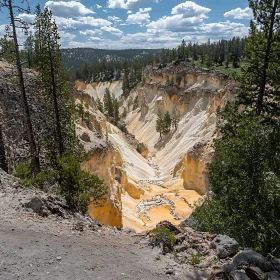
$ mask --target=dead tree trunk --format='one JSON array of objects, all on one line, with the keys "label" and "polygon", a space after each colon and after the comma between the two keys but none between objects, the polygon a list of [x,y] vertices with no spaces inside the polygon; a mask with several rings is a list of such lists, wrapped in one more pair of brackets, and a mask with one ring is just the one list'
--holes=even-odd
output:
[{"label": "dead tree trunk", "polygon": [[40,166],[39,157],[35,141],[34,136],[31,120],[29,106],[27,101],[27,97],[26,93],[25,86],[22,69],[18,43],[16,30],[14,14],[13,9],[12,0],[8,0],[8,3],[6,3],[5,7],[7,7],[9,11],[10,17],[10,23],[12,27],[12,35],[14,43],[15,49],[16,60],[17,70],[19,81],[19,86],[21,94],[23,105],[25,120],[25,124],[28,138],[30,151],[31,155],[31,162],[33,174],[36,175],[40,172]]},{"label": "dead tree trunk", "polygon": [[3,134],[1,124],[0,126],[0,169],[2,169],[7,172],[8,172],[8,167],[7,163],[6,158],[5,148],[3,140]]}]

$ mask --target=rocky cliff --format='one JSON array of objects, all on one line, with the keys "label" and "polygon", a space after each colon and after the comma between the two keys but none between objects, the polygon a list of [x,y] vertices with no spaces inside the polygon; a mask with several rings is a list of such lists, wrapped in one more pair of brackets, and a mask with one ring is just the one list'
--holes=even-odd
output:
[{"label": "rocky cliff", "polygon": [[[103,83],[86,85],[80,82],[75,83],[81,94],[80,99],[92,99],[91,117],[99,128],[90,129],[85,125],[79,125],[78,130],[81,136],[86,133],[90,136],[90,141],[85,144],[86,148],[90,151],[90,159],[84,163],[84,167],[94,173],[98,174],[110,187],[110,193],[104,207],[91,205],[90,210],[91,216],[106,224],[133,228],[139,230],[150,228],[163,219],[168,220],[176,224],[190,215],[192,206],[197,199],[206,194],[208,185],[205,174],[207,162],[211,161],[213,156],[212,142],[216,135],[217,109],[223,107],[236,93],[238,86],[221,73],[199,68],[194,68],[182,62],[178,65],[170,65],[162,69],[146,68],[144,81],[132,92],[127,100],[121,99],[121,82]],[[107,86],[115,96],[120,98],[122,106],[127,108],[129,113],[125,119],[126,128],[130,134],[135,136],[136,140],[145,144],[148,148],[145,153],[146,158],[142,156],[128,140],[128,135],[116,127],[106,122],[105,117],[95,108],[94,101],[97,97],[102,99]],[[168,111],[172,117],[175,111],[178,116],[179,122],[177,130],[173,129],[161,139],[156,130],[156,124],[157,114]],[[105,138],[106,128],[108,132],[108,144]],[[137,109],[133,110],[133,105],[137,101]]]}]

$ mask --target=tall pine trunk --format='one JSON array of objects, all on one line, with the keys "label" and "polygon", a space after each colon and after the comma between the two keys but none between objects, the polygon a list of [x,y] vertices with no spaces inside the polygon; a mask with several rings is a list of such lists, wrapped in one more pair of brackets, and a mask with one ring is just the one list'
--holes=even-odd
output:
[{"label": "tall pine trunk", "polygon": [[56,123],[56,130],[57,138],[59,146],[59,153],[61,158],[64,152],[64,148],[62,136],[62,132],[61,125],[59,109],[58,100],[56,83],[55,76],[55,69],[54,69],[52,53],[51,52],[50,47],[48,47],[49,59],[51,70],[52,86],[52,90],[54,106],[55,115]]},{"label": "tall pine trunk", "polygon": [[263,64],[259,88],[257,106],[256,111],[257,115],[261,114],[263,109],[263,105],[265,90],[266,85],[267,81],[267,71],[269,66],[270,60],[270,56],[272,44],[272,40],[275,27],[276,12],[279,4],[279,0],[275,0],[274,3],[273,10],[270,16],[271,17],[269,27],[269,32],[267,40],[266,50],[264,59]]},{"label": "tall pine trunk", "polygon": [[13,34],[13,40],[14,42],[16,59],[17,71],[19,79],[19,86],[21,94],[23,105],[26,129],[28,138],[30,151],[31,155],[31,162],[33,174],[36,175],[40,172],[40,166],[39,157],[35,141],[34,136],[31,120],[29,106],[27,100],[26,92],[25,87],[22,69],[18,43],[15,22],[13,8],[12,4],[12,0],[8,0],[8,6],[12,28]]},{"label": "tall pine trunk", "polygon": [[1,124],[0,127],[0,169],[2,169],[7,172],[8,172],[8,167],[6,159],[5,148],[3,140],[3,134]]}]

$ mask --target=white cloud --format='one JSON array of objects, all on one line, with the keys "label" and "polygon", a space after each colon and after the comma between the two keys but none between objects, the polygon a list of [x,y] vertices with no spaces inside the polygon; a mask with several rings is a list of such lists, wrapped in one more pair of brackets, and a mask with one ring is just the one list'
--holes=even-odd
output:
[{"label": "white cloud", "polygon": [[115,22],[115,23],[122,22],[122,19],[118,18],[120,17],[114,16],[108,16],[108,20]]},{"label": "white cloud", "polygon": [[229,39],[235,36],[243,37],[248,34],[249,29],[250,28],[241,23],[237,23],[228,21],[224,22],[221,22],[205,24],[202,28],[201,31],[203,35],[207,36],[215,40],[223,38],[228,39]]},{"label": "white cloud", "polygon": [[192,17],[201,16],[205,17],[205,15],[211,11],[211,9],[198,5],[194,2],[190,1],[186,1],[185,3],[182,3],[178,5],[173,8],[171,13],[172,15],[176,15],[181,14],[185,16],[183,17]]},{"label": "white cloud", "polygon": [[74,1],[67,1],[69,2],[61,1],[47,1],[45,5],[45,6],[50,8],[55,16],[68,17],[74,17],[83,16],[87,14],[93,14],[95,13],[91,10],[87,8],[82,4],[80,2]]},{"label": "white cloud", "polygon": [[141,13],[137,12],[137,13],[129,15],[128,16],[127,20],[125,21],[129,24],[137,24],[141,25],[146,23],[149,22],[150,16],[148,13]]},{"label": "white cloud", "polygon": [[96,8],[99,9],[103,8],[102,7],[102,5],[100,5],[96,4]]},{"label": "white cloud", "polygon": [[139,11],[134,14],[129,14],[127,19],[126,22],[128,24],[136,24],[143,25],[149,22],[150,16],[148,12],[149,12],[153,9],[151,8],[146,8],[144,9],[140,8]]},{"label": "white cloud", "polygon": [[124,33],[120,30],[114,27],[110,26],[103,26],[105,27],[101,27],[100,30],[104,32],[107,32],[113,35],[120,36],[124,35],[122,34]]},{"label": "white cloud", "polygon": [[147,13],[153,10],[151,9],[153,8],[149,7],[147,8],[143,8],[145,9],[141,8],[139,9],[139,13]]},{"label": "white cloud", "polygon": [[242,19],[250,19],[254,16],[253,15],[251,8],[248,7],[244,9],[238,8],[231,10],[225,13],[224,16],[225,18]]},{"label": "white cloud", "polygon": [[158,0],[109,0],[107,1],[108,5],[108,8],[113,8],[111,9],[119,8],[126,9],[130,9],[148,2],[151,2],[158,3]]},{"label": "white cloud", "polygon": [[95,41],[101,41],[104,40],[98,37],[90,37],[90,40]]},{"label": "white cloud", "polygon": [[128,9],[127,14],[132,14],[132,12],[133,11],[129,10]]},{"label": "white cloud", "polygon": [[103,26],[109,26],[113,24],[109,21],[104,19],[99,18],[87,17],[78,17],[74,19],[70,18],[54,17],[58,26],[60,30],[80,30],[84,29],[93,28],[91,27],[99,28]]},{"label": "white cloud", "polygon": [[80,31],[79,34],[86,36],[92,37],[102,35],[102,31],[98,29],[94,30],[90,30]]},{"label": "white cloud", "polygon": [[148,30],[148,31],[153,32],[155,32],[163,30],[175,32],[185,32],[196,31],[200,25],[201,26],[203,23],[203,19],[199,17],[194,17],[184,18],[183,15],[175,15],[173,16],[165,16],[161,18],[156,21],[152,21],[151,23],[147,24]]},{"label": "white cloud", "polygon": [[19,14],[18,17],[27,23],[33,23],[35,19],[35,15],[23,13],[21,14]]}]

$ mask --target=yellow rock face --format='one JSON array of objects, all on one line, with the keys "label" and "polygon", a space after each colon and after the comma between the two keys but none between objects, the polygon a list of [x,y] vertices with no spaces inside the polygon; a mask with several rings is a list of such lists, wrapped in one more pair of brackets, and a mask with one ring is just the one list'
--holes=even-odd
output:
[{"label": "yellow rock face", "polygon": [[89,206],[89,214],[93,219],[97,220],[103,224],[106,225],[110,226],[123,227],[122,214],[122,212],[118,210],[118,207],[110,200],[106,202],[101,206],[96,205],[92,203]]}]

